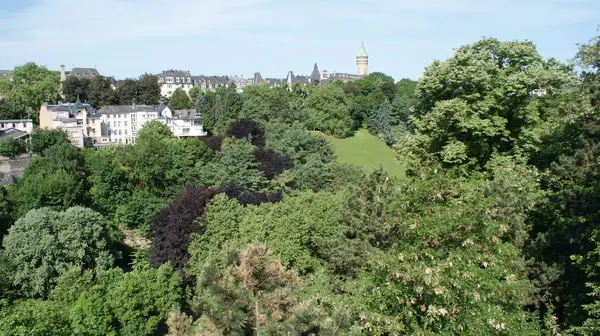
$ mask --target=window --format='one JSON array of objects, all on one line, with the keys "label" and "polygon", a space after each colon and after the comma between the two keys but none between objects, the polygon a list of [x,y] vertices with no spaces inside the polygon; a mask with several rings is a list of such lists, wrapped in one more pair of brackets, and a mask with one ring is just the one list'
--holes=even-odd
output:
[{"label": "window", "polygon": [[190,83],[191,83],[191,78],[187,78],[187,82]]},{"label": "window", "polygon": [[178,83],[180,82],[180,78],[178,76],[176,79],[177,84]]},{"label": "window", "polygon": [[116,129],[117,123],[116,121],[115,121],[113,121],[113,127],[115,127]]},{"label": "window", "polygon": [[124,126],[127,127],[128,122],[126,121],[124,121]]},{"label": "window", "polygon": [[168,88],[172,88],[172,84],[168,84]]},{"label": "window", "polygon": [[122,133],[122,131],[120,130],[118,130],[118,134],[121,135]]},{"label": "window", "polygon": [[120,128],[121,124],[121,121],[118,121],[118,125]]},{"label": "window", "polygon": [[116,118],[121,119],[122,115],[121,116],[120,114],[116,116],[118,117]]},{"label": "window", "polygon": [[124,132],[125,135],[128,135],[128,131],[126,129]]},{"label": "window", "polygon": [[25,128],[26,127],[26,123],[22,123],[22,127]]},{"label": "window", "polygon": [[111,130],[108,130],[108,136],[111,136]]}]

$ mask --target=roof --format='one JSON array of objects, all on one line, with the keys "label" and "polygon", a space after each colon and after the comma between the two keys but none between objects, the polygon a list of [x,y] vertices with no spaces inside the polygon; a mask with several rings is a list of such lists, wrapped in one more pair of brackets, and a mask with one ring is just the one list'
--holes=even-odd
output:
[{"label": "roof", "polygon": [[0,120],[0,123],[23,123],[32,122],[32,119],[8,119],[4,120]]},{"label": "roof", "polygon": [[176,70],[170,69],[172,70],[165,70],[160,74],[156,76],[159,77],[172,76],[175,77],[191,77],[190,71]]},{"label": "roof", "polygon": [[321,80],[320,79],[320,73],[316,62],[314,65],[314,67],[312,73],[310,77],[312,82]]},{"label": "roof", "polygon": [[89,78],[93,77],[98,76],[100,75],[98,71],[94,68],[75,68],[75,67],[69,72],[68,76],[74,76],[80,78]]},{"label": "roof", "polygon": [[9,128],[0,132],[0,140],[6,139],[7,138],[18,139],[24,137],[28,135],[28,132],[18,130],[13,128]]},{"label": "roof", "polygon": [[163,110],[161,108],[159,111],[159,106],[143,105],[120,105],[116,106],[105,106],[99,109],[98,112],[100,114],[116,114],[123,113],[144,112],[159,112]]},{"label": "roof", "polygon": [[12,73],[12,71],[10,70],[0,70],[0,78],[3,77],[10,77]]},{"label": "roof", "polygon": [[357,55],[357,57],[368,57],[368,55],[364,47],[364,44],[361,43],[361,46]]},{"label": "roof", "polygon": [[174,119],[201,119],[201,117],[198,112],[194,109],[187,109],[183,110],[174,110],[173,113]]}]

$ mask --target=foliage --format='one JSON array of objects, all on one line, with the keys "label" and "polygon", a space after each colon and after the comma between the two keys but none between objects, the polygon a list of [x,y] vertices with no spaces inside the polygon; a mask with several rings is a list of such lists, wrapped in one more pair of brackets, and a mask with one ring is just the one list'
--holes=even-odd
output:
[{"label": "foliage", "polygon": [[180,87],[173,92],[173,93],[169,100],[168,104],[172,109],[177,110],[188,109],[192,108],[192,102],[190,98],[186,92]]},{"label": "foliage", "polygon": [[87,102],[97,109],[103,106],[112,105],[117,105],[118,99],[115,92],[112,88],[112,82],[111,78],[107,77],[99,76],[95,76],[89,80],[88,90],[87,97]]},{"label": "foliage", "polygon": [[47,296],[56,278],[72,267],[95,268],[104,268],[112,265],[113,259],[108,250],[108,241],[105,222],[101,215],[89,209],[81,207],[73,207],[61,212],[54,211],[46,208],[31,211],[12,226],[3,241],[4,252],[13,269],[11,276],[13,284],[19,287],[25,296]]},{"label": "foliage", "polygon": [[115,221],[127,228],[134,229],[139,229],[143,232],[149,232],[152,222],[154,218],[162,208],[167,206],[168,204],[164,199],[157,197],[150,193],[144,190],[135,190],[127,200],[127,203],[117,206],[115,216]]},{"label": "foliage", "polygon": [[406,151],[422,156],[423,152],[437,158],[450,165],[470,162],[483,167],[494,151],[506,153],[530,152],[539,148],[540,142],[536,134],[536,128],[545,120],[550,117],[547,112],[536,108],[537,96],[532,94],[533,90],[542,89],[550,96],[568,82],[571,78],[567,68],[553,60],[543,60],[531,42],[502,42],[492,38],[487,38],[470,45],[463,46],[456,51],[453,57],[443,62],[437,61],[427,68],[416,89],[417,102],[413,119],[416,134],[407,136],[399,145]]},{"label": "foliage", "polygon": [[338,138],[343,138],[351,135],[357,124],[352,118],[353,101],[344,93],[343,88],[338,86],[329,85],[314,88],[306,99],[305,104],[309,119],[308,123],[311,129],[318,130]]},{"label": "foliage", "polygon": [[388,138],[390,134],[390,127],[391,123],[390,121],[392,109],[392,105],[388,101],[384,101],[380,106],[380,107],[372,111],[369,115],[368,123],[369,127],[369,132],[374,135],[378,136],[384,140]]},{"label": "foliage", "polygon": [[19,118],[27,118],[27,115],[33,111],[37,111],[43,102],[47,101],[52,102],[56,102],[59,96],[60,86],[58,74],[32,62],[23,65],[15,67],[11,75],[12,79],[0,79],[0,94],[3,98],[13,109],[19,113]]},{"label": "foliage", "polygon": [[258,146],[264,146],[265,143],[264,132],[261,127],[256,121],[248,119],[239,119],[232,123],[229,128],[226,132],[226,136],[233,138],[240,139],[248,139],[253,145]]},{"label": "foliage", "polygon": [[24,142],[20,139],[7,138],[0,141],[0,156],[2,156],[14,159],[16,155],[21,153],[25,151],[25,146]]},{"label": "foliage", "polygon": [[0,335],[23,336],[38,336],[51,335],[64,336],[71,335],[71,331],[69,327],[69,321],[67,312],[58,304],[52,301],[30,300],[24,300],[8,303],[7,300],[0,300]]},{"label": "foliage", "polygon": [[83,102],[88,101],[88,96],[90,89],[90,82],[89,78],[80,78],[76,76],[69,76],[61,83],[62,89],[65,99],[69,102],[74,102],[78,99]]},{"label": "foliage", "polygon": [[176,199],[167,207],[160,210],[154,221],[154,226],[152,237],[150,260],[153,266],[159,266],[168,262],[177,270],[184,268],[189,256],[187,249],[190,239],[191,234],[198,231],[197,219],[203,215],[205,206],[215,194],[215,191],[208,189],[183,188]]},{"label": "foliage", "polygon": [[49,130],[45,129],[37,128],[32,131],[31,137],[31,141],[30,145],[32,153],[41,154],[47,149],[57,144],[61,143],[65,143],[69,142],[67,133],[63,130],[59,129],[51,129]]}]

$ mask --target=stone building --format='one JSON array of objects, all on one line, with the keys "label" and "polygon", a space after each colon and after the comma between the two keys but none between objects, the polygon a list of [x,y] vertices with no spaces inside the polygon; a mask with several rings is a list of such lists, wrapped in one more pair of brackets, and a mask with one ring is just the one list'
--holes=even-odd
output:
[{"label": "stone building", "polygon": [[79,99],[74,103],[60,103],[56,105],[50,105],[45,103],[40,107],[39,116],[40,128],[47,129],[61,129],[66,132],[72,144],[77,147],[82,148],[87,144],[90,145],[101,143],[101,131],[100,116],[93,108],[90,104],[83,104]]}]

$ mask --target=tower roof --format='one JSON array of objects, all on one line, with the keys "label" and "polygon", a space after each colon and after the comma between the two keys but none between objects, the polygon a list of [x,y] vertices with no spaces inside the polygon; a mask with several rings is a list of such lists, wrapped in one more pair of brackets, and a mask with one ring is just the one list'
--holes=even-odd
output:
[{"label": "tower roof", "polygon": [[316,62],[314,65],[314,67],[311,76],[311,81],[319,81],[320,77],[320,73]]},{"label": "tower roof", "polygon": [[368,55],[364,47],[364,44],[361,43],[361,46],[357,55],[357,57],[368,57]]}]

